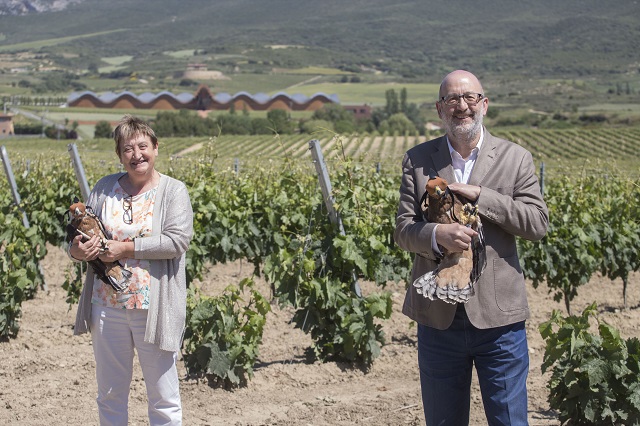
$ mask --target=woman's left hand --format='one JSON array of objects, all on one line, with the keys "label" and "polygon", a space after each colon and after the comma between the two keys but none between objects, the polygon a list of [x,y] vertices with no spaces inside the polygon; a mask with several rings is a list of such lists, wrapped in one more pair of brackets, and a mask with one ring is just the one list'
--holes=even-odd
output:
[{"label": "woman's left hand", "polygon": [[101,261],[108,262],[114,262],[123,258],[134,258],[134,243],[131,241],[123,242],[112,240],[108,240],[106,244],[108,249],[103,253],[98,256]]}]

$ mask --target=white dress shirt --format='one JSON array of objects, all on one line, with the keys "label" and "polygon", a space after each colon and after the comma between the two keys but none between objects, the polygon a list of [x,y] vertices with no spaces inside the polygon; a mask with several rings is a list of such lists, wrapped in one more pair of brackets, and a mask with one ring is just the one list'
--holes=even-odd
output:
[{"label": "white dress shirt", "polygon": [[[480,138],[477,144],[474,148],[469,156],[465,159],[454,149],[449,140],[446,136],[447,143],[452,161],[456,182],[467,184],[472,171],[478,156],[479,151],[484,139],[484,129],[481,128]],[[442,254],[438,247],[436,240],[436,230],[439,225],[436,225],[432,234],[432,247],[435,253],[440,256]]]}]

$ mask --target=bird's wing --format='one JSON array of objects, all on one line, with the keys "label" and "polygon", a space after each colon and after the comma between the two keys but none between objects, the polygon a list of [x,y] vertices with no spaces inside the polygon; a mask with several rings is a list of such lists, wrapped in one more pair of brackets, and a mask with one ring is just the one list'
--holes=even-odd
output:
[{"label": "bird's wing", "polygon": [[88,209],[85,216],[88,220],[92,229],[101,236],[101,238],[107,239],[111,239],[111,235],[105,228],[102,222],[99,217],[94,214],[93,212]]}]

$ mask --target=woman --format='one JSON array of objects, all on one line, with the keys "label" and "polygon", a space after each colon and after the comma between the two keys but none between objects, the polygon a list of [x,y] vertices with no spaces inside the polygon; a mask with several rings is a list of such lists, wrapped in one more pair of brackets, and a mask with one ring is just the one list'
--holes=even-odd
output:
[{"label": "woman", "polygon": [[114,130],[115,150],[126,172],[103,177],[91,191],[87,204],[100,219],[111,236],[105,249],[96,236],[85,242],[79,236],[71,241],[69,255],[80,262],[98,258],[107,262],[119,261],[132,275],[127,289],[119,294],[89,271],[86,277],[79,303],[74,334],[91,333],[95,359],[98,390],[97,400],[101,425],[126,425],[128,421],[128,397],[132,376],[134,347],[137,352],[147,389],[150,425],[179,425],[183,421],[176,364],[185,325],[186,300],[185,256],[193,231],[193,213],[186,187],[182,182],[159,173],[154,166],[158,153],[158,141],[153,131],[143,120],[126,114]]}]

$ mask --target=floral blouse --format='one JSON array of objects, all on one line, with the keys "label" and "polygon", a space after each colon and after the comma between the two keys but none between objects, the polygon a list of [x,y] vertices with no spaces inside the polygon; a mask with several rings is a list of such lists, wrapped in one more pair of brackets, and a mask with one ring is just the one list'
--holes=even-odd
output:
[{"label": "floral blouse", "polygon": [[[107,231],[111,233],[111,239],[117,241],[133,241],[133,239],[151,235],[153,211],[156,198],[157,187],[136,196],[131,196],[125,192],[117,181],[115,186],[105,199],[101,218]],[[149,269],[150,265],[148,260],[124,258],[119,261],[126,269],[133,273],[127,290],[121,293],[117,293],[108,285],[99,280],[95,279],[91,302],[103,306],[124,309],[148,309],[149,305],[150,278]]]}]

